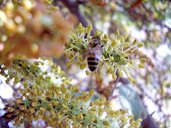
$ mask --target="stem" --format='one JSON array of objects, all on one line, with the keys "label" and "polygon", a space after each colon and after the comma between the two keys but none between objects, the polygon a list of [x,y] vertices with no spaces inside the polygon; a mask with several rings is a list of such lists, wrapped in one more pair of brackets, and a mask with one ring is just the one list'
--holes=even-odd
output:
[{"label": "stem", "polygon": [[83,15],[81,13],[79,9],[79,3],[76,1],[65,0],[61,0],[61,1],[70,11],[70,12],[74,14],[84,27],[85,27],[89,24],[88,23],[85,19]]},{"label": "stem", "polygon": [[[62,3],[69,9],[71,13],[75,15],[80,23],[85,27],[88,26],[88,23],[85,18],[80,11],[79,6],[79,2],[77,1],[65,0],[61,0]],[[94,29],[92,29],[91,34],[92,35],[94,35]],[[56,1],[58,0],[53,0]]]}]

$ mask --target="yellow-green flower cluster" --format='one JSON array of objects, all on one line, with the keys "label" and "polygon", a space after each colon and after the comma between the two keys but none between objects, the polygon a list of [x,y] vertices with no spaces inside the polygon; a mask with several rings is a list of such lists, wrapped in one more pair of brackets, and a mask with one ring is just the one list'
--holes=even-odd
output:
[{"label": "yellow-green flower cluster", "polygon": [[92,37],[90,36],[91,28],[92,30],[91,26],[85,27],[83,27],[80,23],[79,26],[75,29],[74,30],[73,34],[72,32],[71,34],[69,42],[66,45],[66,47],[65,54],[69,60],[68,59],[67,65],[68,67],[74,63],[75,62],[79,65],[81,69],[84,69],[86,67],[85,56],[86,51],[88,47],[88,45]]},{"label": "yellow-green flower cluster", "polygon": [[[38,66],[43,65],[44,61],[31,61],[31,62],[23,60],[15,60],[12,67],[8,69],[8,74],[9,78],[19,79],[22,75],[24,79],[19,83],[23,84],[23,88],[18,89],[22,96],[15,95],[15,100],[6,105],[7,117],[13,120],[16,126],[26,120],[31,123],[34,120],[42,119],[47,122],[48,126],[57,127],[61,128],[64,127],[68,128],[72,126],[72,127],[77,128],[87,127],[96,128],[101,128],[126,127],[130,127],[138,128],[140,124],[140,120],[134,121],[133,116],[128,115],[127,111],[123,110],[119,110],[115,111],[111,109],[109,103],[104,96],[93,101],[92,99],[94,92],[93,90],[86,92],[79,92],[79,86],[76,86],[69,84],[69,80],[66,79],[62,71],[56,66],[49,62],[51,68],[50,71],[58,76],[58,80],[62,78],[62,82],[57,84],[57,85],[52,82],[44,77],[48,74],[44,72]],[[15,80],[14,85],[19,81]],[[17,72],[14,74],[14,70]]]},{"label": "yellow-green flower cluster", "polygon": [[[68,82],[64,76],[64,73],[59,66],[57,68],[50,60],[46,60],[38,59],[38,61],[35,60],[29,61],[18,59],[17,59],[13,61],[13,66],[8,69],[8,74],[6,74],[7,79],[6,80],[7,84],[13,77],[15,83],[22,82],[22,85],[27,85],[27,84],[31,86],[37,84],[44,84],[44,86],[48,85],[45,83],[51,83],[60,84],[66,81]],[[13,76],[16,75],[15,77]]]},{"label": "yellow-green flower cluster", "polygon": [[116,79],[116,72],[118,71],[119,76],[123,77],[123,73],[125,73],[132,82],[135,82],[133,78],[131,76],[129,70],[133,68],[142,68],[144,67],[144,63],[139,63],[138,65],[139,60],[135,58],[135,51],[138,51],[136,50],[144,45],[142,43],[138,43],[136,40],[132,41],[131,42],[128,36],[123,36],[119,34],[119,31],[114,37],[113,35],[113,39],[109,40],[106,43],[103,48],[103,59],[102,57],[103,62],[107,64],[107,73],[112,74],[113,79]]},{"label": "yellow-green flower cluster", "polygon": [[[129,70],[133,68],[143,68],[146,60],[140,58],[136,59],[136,54],[138,50],[137,51],[138,48],[143,46],[143,44],[142,43],[138,43],[136,40],[132,41],[130,40],[129,36],[123,36],[119,34],[119,32],[112,37],[112,39],[111,39],[105,34],[99,34],[99,32],[95,32],[97,33],[93,36],[100,36],[100,43],[102,47],[102,57],[99,63],[100,67],[103,67],[99,70],[104,70],[104,66],[102,65],[107,65],[105,70],[108,74],[112,74],[113,79],[116,79],[116,72],[118,71],[119,76],[123,76],[124,72],[132,82],[136,82],[135,81],[131,76]],[[84,28],[82,25],[79,25],[71,35],[69,42],[66,46],[66,48],[65,53],[69,60],[68,61],[67,65],[69,66],[75,62],[79,65],[81,69],[82,69],[86,68],[86,64],[85,60],[86,56],[85,55],[88,51],[88,45],[92,38],[94,38],[90,35],[91,27],[89,26]]]}]

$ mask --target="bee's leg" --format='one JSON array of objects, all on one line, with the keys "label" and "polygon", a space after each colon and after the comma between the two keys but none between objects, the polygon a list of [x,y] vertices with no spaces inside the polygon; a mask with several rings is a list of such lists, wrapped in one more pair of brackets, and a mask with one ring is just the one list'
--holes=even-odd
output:
[{"label": "bee's leg", "polygon": [[[99,81],[103,80],[102,76],[103,75],[99,74],[99,69],[98,68],[93,72],[95,76],[95,80],[96,82]],[[98,85],[97,84],[97,86],[98,86]]]},{"label": "bee's leg", "polygon": [[100,61],[97,68],[95,72],[96,78],[100,79],[104,78],[103,77],[104,69],[103,71],[104,66],[104,62],[102,62]]},{"label": "bee's leg", "polygon": [[83,58],[84,61],[87,57],[88,53],[88,52],[87,50],[86,52],[84,52],[82,56]]}]

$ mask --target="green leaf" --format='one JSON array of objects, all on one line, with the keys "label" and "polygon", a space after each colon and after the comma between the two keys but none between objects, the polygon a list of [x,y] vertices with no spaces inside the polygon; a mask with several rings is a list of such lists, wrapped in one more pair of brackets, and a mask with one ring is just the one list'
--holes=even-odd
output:
[{"label": "green leaf", "polygon": [[148,111],[146,111],[144,106],[139,96],[135,90],[130,86],[132,85],[127,84],[129,85],[123,85],[119,86],[119,96],[120,102],[123,108],[126,109],[130,110],[134,116],[135,121],[136,120],[142,117],[143,114],[145,114],[146,116],[147,112]]}]

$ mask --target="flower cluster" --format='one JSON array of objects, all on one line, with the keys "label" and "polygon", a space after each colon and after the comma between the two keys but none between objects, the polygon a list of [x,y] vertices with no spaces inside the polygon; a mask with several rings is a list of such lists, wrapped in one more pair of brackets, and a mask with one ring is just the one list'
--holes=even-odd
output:
[{"label": "flower cluster", "polygon": [[[41,0],[32,1],[34,0],[23,0],[25,1],[21,1],[7,2],[5,5],[0,11],[0,47],[1,45],[0,54],[0,62],[6,64],[10,64],[11,60],[16,56],[20,56],[23,58],[36,58],[40,56],[50,56],[55,55],[60,56],[63,51],[64,46],[63,46],[67,41],[67,39],[68,35],[72,28],[72,21],[68,21],[62,14],[57,7],[48,4],[44,4]],[[45,1],[47,3],[51,1]]]},{"label": "flower cluster", "polygon": [[65,46],[66,47],[65,54],[69,60],[68,59],[67,65],[68,67],[72,65],[75,62],[79,65],[81,69],[84,69],[86,67],[85,54],[87,50],[88,46],[89,43],[92,38],[92,36],[90,36],[90,33],[92,29],[91,26],[85,27],[87,28],[83,27],[80,23],[78,27],[74,29],[73,33],[71,33],[69,40],[68,44],[67,42]]},{"label": "flower cluster", "polygon": [[103,59],[102,57],[103,63],[105,63],[107,66],[107,73],[112,74],[113,79],[116,79],[116,72],[118,72],[119,76],[122,77],[124,73],[127,75],[130,81],[135,82],[135,80],[131,77],[130,73],[132,73],[128,70],[131,70],[133,68],[143,68],[144,66],[145,61],[146,63],[146,58],[144,58],[143,57],[141,62],[139,59],[141,59],[141,58],[135,58],[135,51],[138,51],[136,50],[144,45],[142,43],[138,43],[136,40],[132,41],[131,42],[128,36],[123,36],[119,34],[119,32],[114,36],[113,36],[111,40],[110,40],[104,45],[103,50]]},{"label": "flower cluster", "polygon": [[[100,70],[104,70],[105,69],[108,74],[112,74],[113,79],[115,80],[116,78],[116,71],[121,76],[125,73],[132,82],[136,82],[135,81],[131,76],[129,70],[136,67],[143,68],[146,61],[146,58],[136,58],[135,55],[138,48],[143,46],[142,42],[141,44],[136,41],[137,40],[131,41],[128,36],[123,36],[119,34],[119,32],[112,37],[112,39],[111,39],[105,34],[99,34],[99,32],[96,32],[95,36],[100,35],[100,43],[102,47],[102,57],[99,63]],[[67,43],[65,53],[69,60],[67,64],[68,65],[72,65],[75,61],[80,67],[82,69],[86,68],[86,64],[85,57],[86,59],[85,53],[89,52],[88,51],[88,45],[91,40],[93,37],[90,35],[91,27],[89,26],[85,28],[81,25],[79,25],[75,30],[73,34],[71,35],[69,43]]]},{"label": "flower cluster", "polygon": [[[22,73],[23,78],[21,82],[22,87],[18,89],[21,95],[14,94],[15,100],[8,103],[5,108],[6,112],[5,117],[13,120],[16,126],[26,120],[30,123],[34,120],[42,119],[47,122],[48,127],[49,126],[62,128],[63,127],[69,128],[70,126],[80,128],[85,127],[89,127],[96,128],[94,127],[102,128],[125,127],[134,128],[138,128],[140,124],[140,120],[135,121],[132,116],[128,114],[126,110],[112,110],[108,101],[103,97],[94,100],[93,95],[94,91],[92,90],[88,92],[80,92],[79,87],[75,85],[71,85],[60,68],[54,65],[50,61],[48,64],[49,66],[48,71],[55,74],[61,81],[60,83],[56,84],[53,83],[48,76],[47,72],[40,69],[40,65],[44,65],[44,61],[33,61],[19,60],[15,60],[12,67],[8,69],[8,73],[4,73],[8,76],[6,77],[14,78],[14,85],[19,82],[15,79],[19,79]],[[13,73],[15,69],[15,74]]]}]

